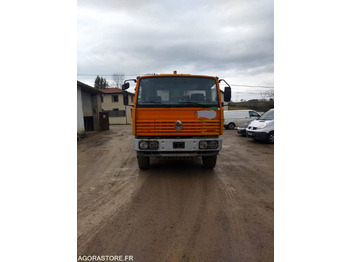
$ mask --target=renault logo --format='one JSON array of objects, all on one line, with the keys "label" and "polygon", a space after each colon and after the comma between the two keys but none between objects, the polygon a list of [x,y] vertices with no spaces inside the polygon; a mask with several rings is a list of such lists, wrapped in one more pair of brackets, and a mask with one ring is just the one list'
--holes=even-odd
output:
[{"label": "renault logo", "polygon": [[178,132],[182,130],[183,125],[181,121],[179,120],[177,120],[175,124],[175,128],[177,132],[178,130]]}]

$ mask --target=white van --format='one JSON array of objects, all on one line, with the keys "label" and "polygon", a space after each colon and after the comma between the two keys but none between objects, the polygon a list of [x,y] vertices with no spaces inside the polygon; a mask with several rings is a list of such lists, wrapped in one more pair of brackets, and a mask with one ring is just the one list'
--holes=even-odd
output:
[{"label": "white van", "polygon": [[259,119],[252,121],[249,125],[246,130],[246,133],[247,137],[253,138],[255,140],[260,140],[265,141],[269,143],[274,143],[274,109],[270,109],[270,110],[264,113]]},{"label": "white van", "polygon": [[224,111],[224,127],[227,129],[233,129],[248,122],[258,118],[260,115],[259,113],[253,110],[231,110],[227,111]]}]

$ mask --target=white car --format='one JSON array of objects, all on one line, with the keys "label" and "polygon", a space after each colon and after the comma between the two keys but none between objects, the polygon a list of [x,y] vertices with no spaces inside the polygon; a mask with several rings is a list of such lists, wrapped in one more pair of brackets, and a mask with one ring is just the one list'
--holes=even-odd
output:
[{"label": "white car", "polygon": [[240,126],[244,124],[260,117],[260,114],[253,110],[227,110],[229,111],[224,111],[224,126],[226,129],[230,129],[232,130],[236,127]]},{"label": "white car", "polygon": [[251,122],[246,130],[246,133],[247,137],[253,138],[254,140],[258,140],[265,141],[269,143],[274,143],[274,109],[270,109],[270,110],[266,112],[259,118]]}]

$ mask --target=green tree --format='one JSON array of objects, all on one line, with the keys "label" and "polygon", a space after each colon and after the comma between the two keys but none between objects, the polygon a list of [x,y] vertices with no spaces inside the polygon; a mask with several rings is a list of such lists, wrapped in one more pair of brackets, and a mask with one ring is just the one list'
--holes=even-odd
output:
[{"label": "green tree", "polygon": [[101,89],[108,88],[109,86],[108,82],[103,77],[97,76],[94,83],[94,87],[97,89]]}]

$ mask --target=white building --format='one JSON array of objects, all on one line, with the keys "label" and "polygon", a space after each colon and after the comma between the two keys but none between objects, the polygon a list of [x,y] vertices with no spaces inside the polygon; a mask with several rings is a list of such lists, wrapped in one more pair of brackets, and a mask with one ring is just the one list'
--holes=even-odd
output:
[{"label": "white building", "polygon": [[123,90],[119,88],[106,88],[101,90],[104,94],[102,106],[104,112],[108,112],[109,116],[109,120],[110,124],[132,124],[132,108],[134,101],[135,94],[128,92],[129,105],[125,106],[123,102],[123,93],[122,95]]},{"label": "white building", "polygon": [[101,130],[101,125],[100,114],[102,111],[102,105],[103,93],[100,91],[77,80],[77,131],[79,135],[83,136],[85,133],[85,131],[92,131]]}]

